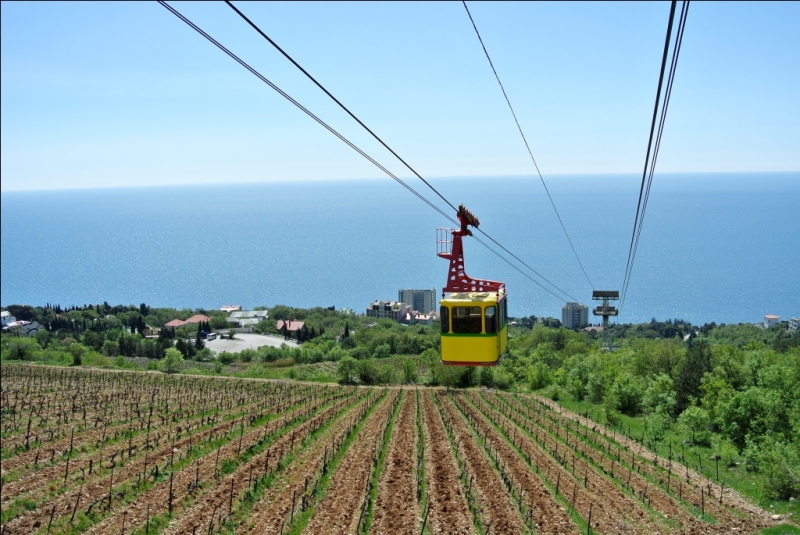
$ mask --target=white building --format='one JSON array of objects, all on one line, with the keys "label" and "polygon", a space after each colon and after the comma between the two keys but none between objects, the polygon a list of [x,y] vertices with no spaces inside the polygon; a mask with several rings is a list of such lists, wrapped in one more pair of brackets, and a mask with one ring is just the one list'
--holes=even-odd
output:
[{"label": "white building", "polygon": [[423,314],[427,314],[432,311],[437,310],[436,289],[425,290],[403,289],[398,290],[398,301],[409,304],[413,310],[417,311]]},{"label": "white building", "polygon": [[1,312],[0,313],[0,320],[2,323],[2,327],[5,327],[10,324],[16,322],[16,318],[13,316],[7,311],[3,311]]},{"label": "white building", "polygon": [[794,317],[796,318],[791,318],[789,321],[788,330],[793,333],[797,332],[798,328],[799,325],[800,327],[800,317]]},{"label": "white building", "polygon": [[588,306],[575,302],[567,302],[562,308],[562,324],[565,328],[572,329],[579,329],[588,325]]},{"label": "white building", "polygon": [[379,318],[388,318],[400,323],[404,321],[406,317],[412,310],[411,306],[404,303],[385,300],[377,300],[370,305],[366,310],[366,315],[370,317]]},{"label": "white building", "polygon": [[242,311],[240,310],[232,312],[226,320],[228,323],[235,324],[240,327],[248,327],[257,325],[261,321],[268,320],[268,311],[264,310],[252,311]]},{"label": "white building", "polygon": [[775,315],[765,315],[764,318],[764,328],[767,329],[779,323],[780,321],[780,317]]}]

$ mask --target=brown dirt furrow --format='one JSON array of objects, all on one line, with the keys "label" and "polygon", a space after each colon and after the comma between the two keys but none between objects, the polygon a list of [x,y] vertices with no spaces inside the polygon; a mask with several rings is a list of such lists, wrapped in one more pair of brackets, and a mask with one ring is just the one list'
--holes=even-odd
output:
[{"label": "brown dirt furrow", "polygon": [[[752,532],[762,529],[768,525],[766,518],[743,511],[745,518],[732,512],[727,503],[727,498],[723,496],[724,505],[719,505],[719,486],[711,485],[706,487],[702,497],[700,488],[686,482],[683,478],[685,471],[678,465],[673,463],[674,471],[670,478],[651,464],[654,459],[661,466],[668,466],[670,461],[657,457],[653,454],[647,457],[638,456],[635,451],[652,453],[639,447],[632,450],[625,446],[618,446],[605,434],[599,433],[594,442],[609,451],[617,451],[627,464],[635,463],[636,471],[621,467],[605,454],[576,441],[573,429],[570,433],[572,437],[572,454],[578,450],[588,457],[607,475],[616,474],[617,479],[624,479],[633,491],[647,496],[649,505],[689,531],[715,533],[721,530],[728,531]],[[704,503],[704,511],[715,517],[716,523],[712,525],[705,524],[690,513],[675,497],[675,493],[681,495],[684,502],[689,503],[698,511]],[[565,416],[560,426],[570,429],[570,419]],[[639,474],[645,474],[658,481],[660,485],[655,485]],[[671,494],[666,492],[666,483],[670,481]]]},{"label": "brown dirt furrow", "polygon": [[[220,495],[228,498],[231,491],[231,480],[235,481],[233,493],[234,500],[247,486],[252,472],[256,477],[263,474],[266,452],[256,455],[245,465],[239,466],[235,472],[225,477],[218,477],[217,466],[227,459],[236,458],[239,447],[238,439],[234,438],[220,449],[218,463],[216,450],[174,473],[172,482],[173,494],[173,511],[181,511],[189,499],[194,501],[192,508],[183,512],[165,531],[180,532],[173,526],[193,526],[192,522],[200,523],[195,513],[209,503],[228,504],[230,500],[221,500]],[[148,504],[151,516],[168,512],[170,488],[169,481],[163,481],[139,497],[128,507],[120,509],[92,528],[91,533],[114,533],[121,523],[122,517],[126,516],[126,525],[133,527],[146,523]],[[243,436],[241,451],[257,443],[270,432],[284,426],[273,423],[254,429]],[[326,414],[336,408],[336,404],[297,427],[294,433],[296,445],[300,442],[301,436]],[[292,433],[288,433],[271,445],[270,466],[274,466],[275,453],[290,449],[285,443],[292,440]],[[279,420],[285,423],[304,411],[312,411],[325,402],[321,400],[312,406],[298,408]]]},{"label": "brown dirt furrow", "polygon": [[[84,510],[89,504],[96,503],[95,507],[106,508],[107,498],[112,476],[115,489],[127,481],[135,479],[142,471],[146,459],[148,472],[156,465],[165,470],[171,458],[179,458],[184,450],[199,441],[196,436],[189,436],[177,441],[173,444],[168,441],[155,451],[148,452],[146,456],[138,456],[125,464],[114,468],[113,473],[89,480],[83,487],[74,488],[49,501],[43,506],[13,519],[6,524],[6,533],[29,533],[48,522],[50,517],[55,521],[66,515],[71,515],[76,502],[79,503],[79,510]],[[242,438],[242,449],[246,448],[259,439],[263,432],[260,428],[246,432]],[[235,437],[223,449],[236,450],[239,442]],[[118,493],[112,491],[112,509],[119,503]],[[236,427],[235,421],[222,424],[223,429],[231,426]],[[270,425],[279,425],[275,420]]]},{"label": "brown dirt furrow", "polygon": [[354,421],[355,416],[377,400],[377,390],[344,414],[330,427],[317,437],[315,441],[287,466],[281,471],[279,476],[270,488],[266,489],[251,510],[249,525],[241,531],[255,534],[278,533],[289,516],[293,502],[303,501],[299,497],[307,486],[305,481],[312,481],[320,471],[330,450],[332,451],[334,444],[340,444],[344,441],[350,422]]},{"label": "brown dirt furrow", "polygon": [[378,486],[378,491],[375,503],[371,533],[381,535],[406,534],[419,533],[419,505],[417,501],[415,467],[417,437],[415,419],[417,405],[415,392],[407,389],[394,426],[385,465]]},{"label": "brown dirt furrow", "polygon": [[519,485],[524,497],[522,501],[528,507],[532,506],[531,517],[535,525],[537,533],[544,535],[553,534],[567,534],[578,535],[578,528],[571,520],[566,510],[556,502],[550,491],[501,435],[489,423],[485,416],[462,399],[459,404],[464,412],[470,415],[476,429],[489,443],[510,475],[515,485]]},{"label": "brown dirt furrow", "polygon": [[477,533],[462,489],[459,483],[459,469],[452,454],[442,419],[434,404],[432,390],[425,390],[421,396],[424,423],[426,480],[428,504],[428,526],[431,534],[471,535]]},{"label": "brown dirt furrow", "polygon": [[484,529],[496,533],[523,533],[528,531],[520,517],[519,511],[497,472],[493,468],[484,451],[469,431],[467,424],[463,416],[454,405],[449,395],[439,394],[439,399],[442,409],[449,416],[452,426],[454,437],[465,460],[470,477],[473,481],[473,487],[476,491],[479,501],[481,513],[481,519]]},{"label": "brown dirt furrow", "polygon": [[[555,443],[545,431],[539,429],[538,438],[543,441],[543,446],[521,433],[516,433],[519,448],[531,458],[531,464],[538,467],[538,471],[553,485],[557,485],[560,493],[571,501],[575,495],[574,508],[584,520],[588,519],[590,507],[592,511],[592,528],[602,533],[614,533],[623,528],[633,533],[651,534],[664,533],[663,528],[652,521],[648,513],[641,504],[625,494],[612,483],[596,473],[592,467],[582,460],[576,461],[574,477],[567,467],[571,467],[571,463],[556,462],[551,455],[552,453],[562,459],[567,448],[561,443],[557,449]],[[485,401],[480,400],[479,405],[485,413],[489,414],[495,423],[508,430],[519,426]]]},{"label": "brown dirt furrow", "polygon": [[400,394],[399,389],[390,392],[369,416],[353,442],[345,453],[332,476],[324,497],[317,505],[311,518],[303,531],[306,534],[348,534],[356,532],[361,506],[366,494],[366,488],[371,472],[378,443],[389,419],[396,399]]}]

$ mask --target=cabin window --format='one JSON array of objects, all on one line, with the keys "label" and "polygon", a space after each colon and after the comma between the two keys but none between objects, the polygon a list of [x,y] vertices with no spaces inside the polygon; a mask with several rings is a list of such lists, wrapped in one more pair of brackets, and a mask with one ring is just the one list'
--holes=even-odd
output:
[{"label": "cabin window", "polygon": [[453,324],[452,328],[454,333],[469,334],[480,334],[482,331],[482,320],[481,307],[453,307],[453,316],[452,320]]},{"label": "cabin window", "polygon": [[441,333],[449,333],[450,329],[449,328],[449,308],[446,306],[440,306],[440,311]]},{"label": "cabin window", "polygon": [[485,333],[490,334],[497,332],[496,311],[496,307],[490,306],[485,308]]}]

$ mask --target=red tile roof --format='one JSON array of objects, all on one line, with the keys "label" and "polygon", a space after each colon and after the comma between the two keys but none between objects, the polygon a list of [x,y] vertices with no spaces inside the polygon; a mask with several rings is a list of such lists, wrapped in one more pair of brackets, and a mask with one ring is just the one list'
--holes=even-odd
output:
[{"label": "red tile roof", "polygon": [[293,320],[289,320],[284,322],[284,320],[278,320],[276,323],[276,330],[282,331],[285,324],[287,332],[293,332],[301,330],[304,326],[304,322]]},{"label": "red tile roof", "polygon": [[201,314],[197,314],[189,318],[184,322],[187,324],[196,324],[202,321],[203,322],[208,322],[212,319],[209,317]]},{"label": "red tile roof", "polygon": [[165,324],[165,327],[180,327],[186,324],[187,323],[179,319],[175,319]]}]

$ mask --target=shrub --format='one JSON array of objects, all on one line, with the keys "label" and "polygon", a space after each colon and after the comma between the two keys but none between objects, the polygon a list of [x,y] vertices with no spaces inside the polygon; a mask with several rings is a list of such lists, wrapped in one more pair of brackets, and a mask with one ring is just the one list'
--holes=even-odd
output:
[{"label": "shrub", "polygon": [[223,364],[228,365],[232,364],[235,359],[235,355],[229,352],[223,351],[217,357],[217,361]]},{"label": "shrub", "polygon": [[543,362],[536,362],[531,368],[528,374],[528,380],[531,390],[537,390],[546,387],[552,383],[552,375],[549,366]]},{"label": "shrub", "polygon": [[762,487],[762,498],[769,499],[787,500],[793,496],[797,496],[800,491],[800,453],[797,447],[783,442],[776,442],[769,445],[765,444],[761,456],[761,471],[764,476]]},{"label": "shrub", "polygon": [[179,350],[171,347],[166,350],[164,359],[162,361],[162,369],[167,373],[175,373],[179,371],[183,363],[183,356]]},{"label": "shrub", "polygon": [[339,361],[337,369],[338,382],[342,384],[354,384],[358,378],[357,367],[358,361],[352,357],[346,356]]},{"label": "shrub", "polygon": [[417,368],[417,364],[415,360],[409,359],[403,360],[402,366],[404,382],[406,384],[410,384],[414,383],[417,379],[418,375]]},{"label": "shrub", "polygon": [[708,429],[710,421],[707,411],[700,407],[694,406],[689,406],[678,418],[678,423],[684,432],[690,435],[692,443],[707,445],[710,443],[710,435]]}]

